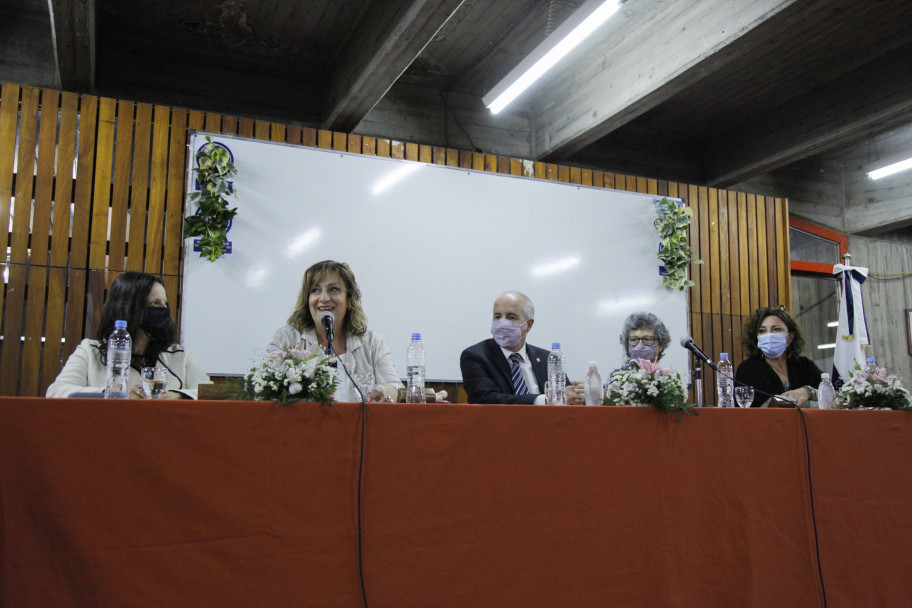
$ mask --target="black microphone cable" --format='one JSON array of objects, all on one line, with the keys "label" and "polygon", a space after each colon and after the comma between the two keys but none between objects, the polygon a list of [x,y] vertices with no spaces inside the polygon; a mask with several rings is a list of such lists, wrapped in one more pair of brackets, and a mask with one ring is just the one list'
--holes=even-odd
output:
[{"label": "black microphone cable", "polygon": [[363,533],[362,500],[363,476],[366,429],[366,420],[367,414],[366,399],[359,385],[355,382],[343,360],[335,352],[333,342],[329,341],[327,345],[328,355],[335,356],[349,380],[355,388],[360,398],[361,406],[361,422],[360,445],[359,462],[357,480],[357,547],[359,578],[362,600],[364,608],[368,608],[363,560]]},{"label": "black microphone cable", "polygon": [[[755,393],[774,399],[787,402],[798,411],[803,430],[806,459],[806,468],[812,525],[815,548],[815,554],[819,583],[823,601],[823,608],[827,608],[827,599],[820,555],[819,537],[812,479],[812,471],[811,454],[808,430],[805,415],[794,399],[780,395],[774,395],[754,388]],[[752,386],[743,382],[732,377],[733,382],[742,386]]]}]

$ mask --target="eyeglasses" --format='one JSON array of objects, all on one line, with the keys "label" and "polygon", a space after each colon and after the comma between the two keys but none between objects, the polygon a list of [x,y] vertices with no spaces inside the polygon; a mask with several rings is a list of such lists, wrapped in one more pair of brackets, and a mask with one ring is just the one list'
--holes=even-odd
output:
[{"label": "eyeglasses", "polygon": [[646,345],[653,345],[657,343],[657,339],[653,336],[637,337],[630,336],[627,340],[629,345],[635,345],[641,342]]}]

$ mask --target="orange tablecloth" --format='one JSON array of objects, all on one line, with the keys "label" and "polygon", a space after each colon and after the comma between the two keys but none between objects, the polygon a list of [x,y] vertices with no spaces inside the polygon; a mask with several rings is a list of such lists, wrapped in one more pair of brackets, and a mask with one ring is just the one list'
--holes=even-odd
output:
[{"label": "orange tablecloth", "polygon": [[[363,486],[363,560],[367,597],[372,608],[415,606],[823,606],[822,587],[830,607],[903,606],[911,604],[912,523],[911,414],[888,412],[807,412],[815,511],[811,506],[804,432],[796,410],[703,410],[684,421],[648,408],[615,408],[369,404]],[[357,545],[357,503],[361,410],[356,404],[282,406],[244,402],[167,402],[1,398],[0,411],[0,606],[361,606]],[[813,515],[818,529],[821,571],[817,567]]]}]

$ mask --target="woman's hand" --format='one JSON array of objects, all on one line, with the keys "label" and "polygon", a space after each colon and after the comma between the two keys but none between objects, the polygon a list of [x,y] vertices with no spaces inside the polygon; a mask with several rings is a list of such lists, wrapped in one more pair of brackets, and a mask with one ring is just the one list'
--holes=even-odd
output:
[{"label": "woman's hand", "polygon": [[142,383],[138,383],[129,389],[128,395],[130,399],[144,399],[148,398],[144,390]]},{"label": "woman's hand", "polygon": [[810,399],[810,392],[807,387],[802,387],[787,391],[781,395],[791,398],[798,403],[798,407],[807,407]]},{"label": "woman's hand", "polygon": [[394,402],[399,391],[393,385],[375,385],[368,396],[368,400],[372,402]]}]

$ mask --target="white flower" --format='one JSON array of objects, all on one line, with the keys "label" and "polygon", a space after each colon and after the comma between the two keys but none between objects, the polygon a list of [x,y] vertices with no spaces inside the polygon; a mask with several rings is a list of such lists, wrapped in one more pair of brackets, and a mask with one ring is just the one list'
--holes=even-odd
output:
[{"label": "white flower", "polygon": [[303,387],[300,383],[296,382],[292,382],[288,387],[289,394],[295,395],[301,392]]}]

